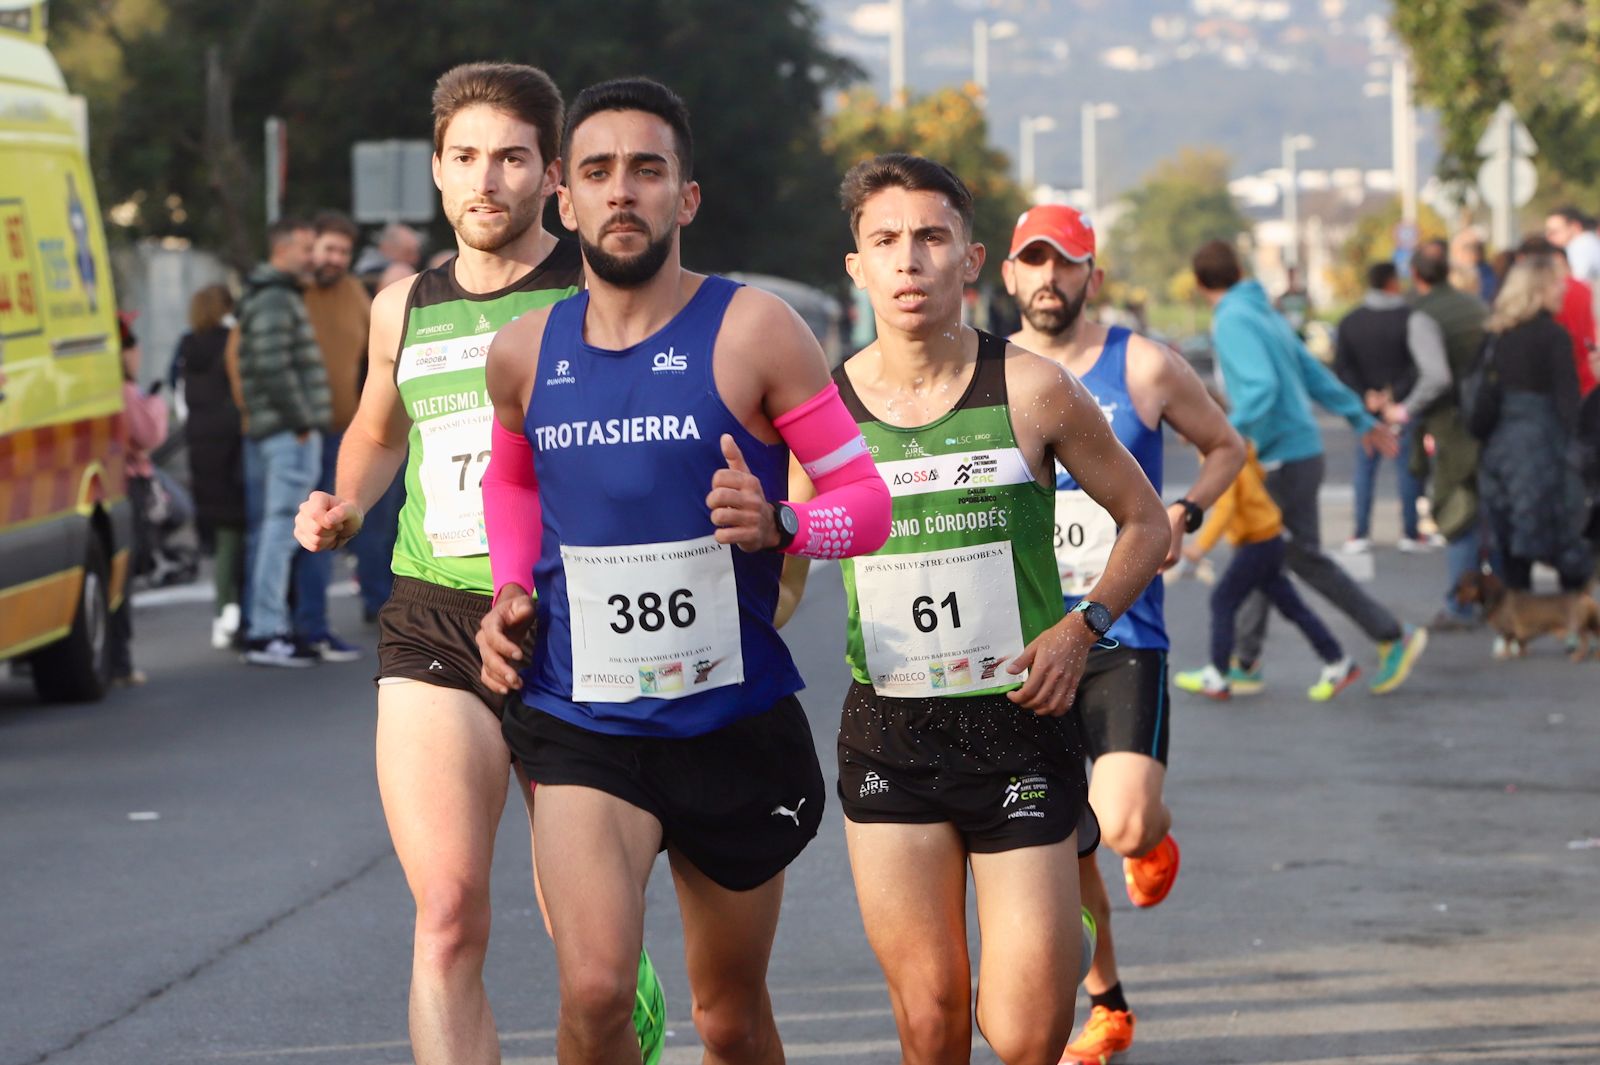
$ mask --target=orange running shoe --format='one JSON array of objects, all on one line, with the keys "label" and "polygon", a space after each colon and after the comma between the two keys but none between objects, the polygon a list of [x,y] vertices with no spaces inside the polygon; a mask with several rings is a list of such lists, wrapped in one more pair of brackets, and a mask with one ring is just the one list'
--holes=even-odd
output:
[{"label": "orange running shoe", "polygon": [[1131,1011],[1116,1011],[1103,1006],[1094,1006],[1083,1032],[1077,1040],[1066,1047],[1060,1065],[1107,1065],[1113,1055],[1126,1051],[1131,1046],[1136,1018]]},{"label": "orange running shoe", "polygon": [[1152,907],[1164,901],[1171,889],[1179,870],[1180,852],[1175,840],[1168,834],[1144,856],[1124,859],[1125,879],[1129,898],[1136,907]]}]

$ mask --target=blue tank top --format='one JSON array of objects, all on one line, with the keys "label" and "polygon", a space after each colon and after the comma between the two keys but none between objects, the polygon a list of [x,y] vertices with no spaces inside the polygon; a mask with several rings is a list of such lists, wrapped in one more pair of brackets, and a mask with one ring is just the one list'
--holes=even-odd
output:
[{"label": "blue tank top", "polygon": [[[1109,329],[1101,354],[1091,369],[1080,377],[1082,384],[1092,393],[1115,434],[1140,465],[1158,494],[1162,491],[1163,467],[1163,435],[1159,426],[1153,430],[1141,421],[1127,388],[1126,359],[1129,330],[1120,326]],[[1108,635],[1130,648],[1168,650],[1169,642],[1164,623],[1164,582],[1159,573],[1125,614],[1118,618]],[[1057,493],[1082,492],[1077,483],[1065,470],[1057,466]],[[1069,592],[1063,597],[1068,611],[1083,597]],[[1099,512],[1109,528],[1111,517],[1090,500],[1082,504]],[[1058,529],[1058,557],[1063,538],[1071,531]]]},{"label": "blue tank top", "polygon": [[725,465],[719,437],[731,434],[770,500],[787,495],[788,449],[753,437],[723,403],[713,379],[713,349],[736,282],[708,276],[682,310],[656,334],[626,350],[597,349],[582,338],[589,296],[587,290],[552,307],[545,329],[524,430],[534,449],[543,517],[541,556],[534,573],[538,594],[538,631],[532,663],[524,673],[522,704],[598,733],[671,737],[698,736],[766,710],[804,685],[773,623],[783,556],[717,545],[706,499],[714,473]]}]

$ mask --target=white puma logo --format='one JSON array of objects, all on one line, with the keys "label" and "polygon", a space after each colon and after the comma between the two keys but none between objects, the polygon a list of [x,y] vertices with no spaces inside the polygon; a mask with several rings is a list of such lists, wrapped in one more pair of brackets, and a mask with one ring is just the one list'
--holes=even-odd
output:
[{"label": "white puma logo", "polygon": [[792,810],[781,804],[777,805],[770,813],[771,817],[780,815],[789,817],[793,820],[797,828],[799,827],[799,821],[798,817],[799,811],[803,806],[806,799],[802,798],[794,809]]}]

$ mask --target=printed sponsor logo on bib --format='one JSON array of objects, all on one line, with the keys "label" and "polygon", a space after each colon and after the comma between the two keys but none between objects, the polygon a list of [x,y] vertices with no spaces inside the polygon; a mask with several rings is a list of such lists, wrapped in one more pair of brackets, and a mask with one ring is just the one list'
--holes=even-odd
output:
[{"label": "printed sponsor logo on bib", "polygon": [[480,407],[417,422],[423,450],[419,473],[425,499],[424,530],[436,557],[460,557],[487,553],[481,481],[489,459],[493,409]]},{"label": "printed sponsor logo on bib", "polygon": [[1063,593],[1070,596],[1083,596],[1091,590],[1104,572],[1117,536],[1117,528],[1113,517],[1080,488],[1056,492],[1054,546]]},{"label": "printed sponsor logo on bib", "polygon": [[854,570],[867,664],[875,691],[882,695],[906,698],[965,694],[1020,683],[1023,678],[1003,672],[1003,665],[1024,649],[1011,542],[1003,542],[938,551],[856,558]]},{"label": "printed sponsor logo on bib", "polygon": [[407,345],[402,352],[396,375],[397,382],[402,384],[415,379],[437,374],[465,370],[482,370],[486,365],[488,349],[493,338],[486,335],[437,340]]},{"label": "printed sponsor logo on bib", "polygon": [[878,463],[878,470],[895,498],[948,490],[1022,484],[1034,479],[1021,452],[1014,448],[904,459]]},{"label": "printed sponsor logo on bib", "polygon": [[562,546],[572,638],[573,700],[581,702],[629,702],[642,697],[673,699],[744,681],[737,591],[731,546],[716,543],[715,535],[693,540],[605,547]]}]

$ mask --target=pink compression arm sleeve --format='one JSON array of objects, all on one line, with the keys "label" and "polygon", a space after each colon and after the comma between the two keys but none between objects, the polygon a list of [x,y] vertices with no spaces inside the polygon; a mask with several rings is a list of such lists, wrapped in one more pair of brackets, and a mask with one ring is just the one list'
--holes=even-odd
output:
[{"label": "pink compression arm sleeve", "polygon": [[889,536],[891,512],[891,496],[869,453],[858,426],[845,407],[835,383],[830,382],[826,388],[802,404],[773,420],[775,426],[816,487],[819,494],[809,503],[789,503],[799,518],[799,531],[785,553],[821,559],[835,559],[870,553],[881,547]]},{"label": "pink compression arm sleeve", "polygon": [[532,592],[534,588],[533,571],[539,555],[542,532],[542,515],[531,445],[524,435],[506,430],[496,417],[491,431],[491,455],[481,483],[494,593],[496,597],[506,584],[515,583]]}]

